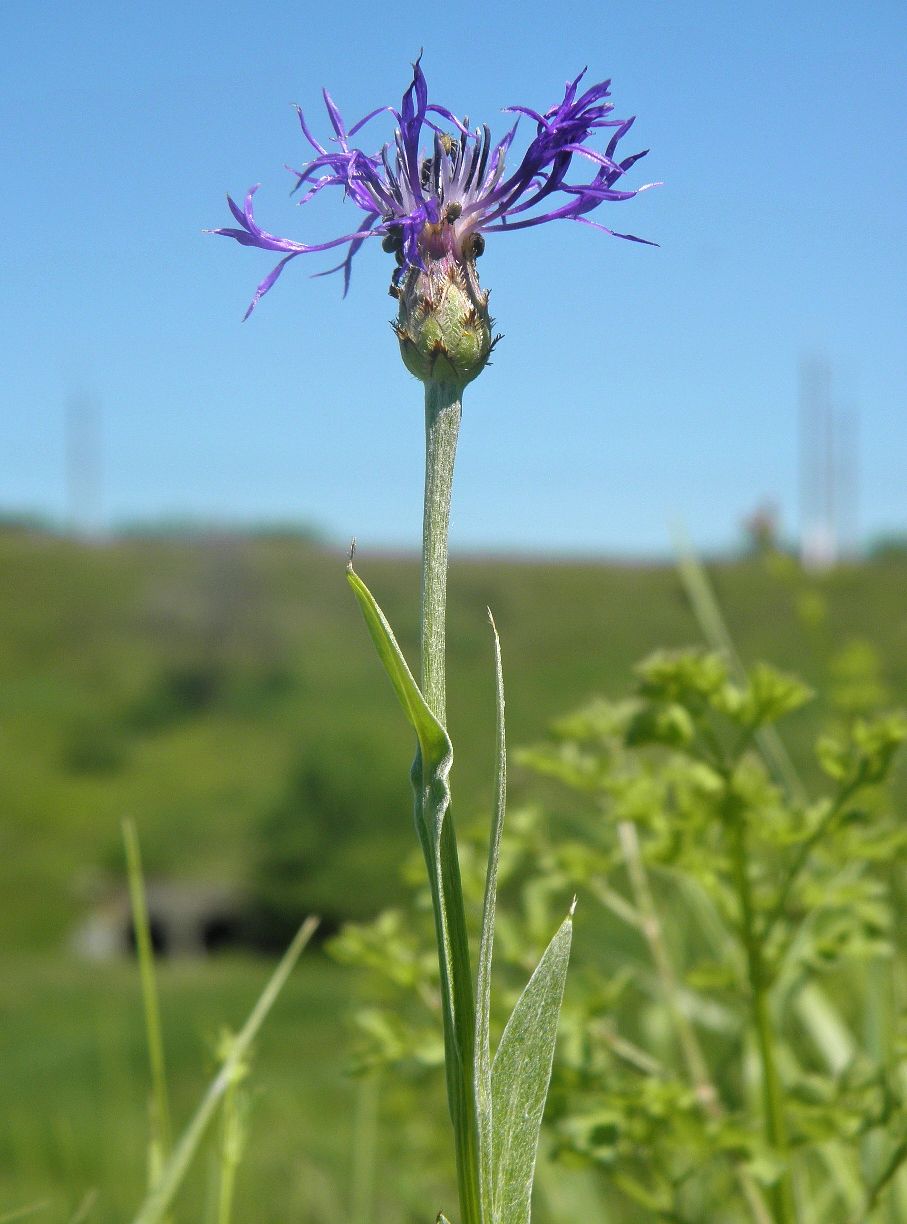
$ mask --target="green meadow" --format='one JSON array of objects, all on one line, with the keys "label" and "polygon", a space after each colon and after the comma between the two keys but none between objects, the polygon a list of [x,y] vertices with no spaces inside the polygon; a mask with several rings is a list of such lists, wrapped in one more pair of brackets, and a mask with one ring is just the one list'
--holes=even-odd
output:
[{"label": "green meadow", "polygon": [[[330,929],[402,899],[399,868],[413,846],[407,775],[412,746],[344,578],[345,557],[299,535],[139,536],[89,544],[10,526],[0,537],[0,1219],[32,1206],[35,1221],[125,1221],[141,1199],[146,1171],[148,1074],[136,967],[131,961],[90,962],[71,952],[73,936],[86,917],[124,887],[121,821],[129,816],[139,829],[147,878],[226,883],[271,917],[270,939],[286,921],[317,911]],[[539,740],[552,720],[594,695],[628,692],[634,663],[656,648],[697,644],[703,639],[674,566],[453,557],[450,594],[449,723],[455,748],[454,799],[462,820],[481,818],[490,806],[494,703],[487,607],[492,608],[503,645],[509,740],[513,747]],[[442,1142],[434,1120],[380,1128],[377,1152],[363,1139],[373,1108],[392,1107],[394,1086],[364,1087],[346,1074],[345,1020],[361,998],[360,980],[314,948],[307,951],[257,1043],[246,1099],[247,1150],[240,1169],[235,1219],[265,1224],[304,1221],[427,1221],[449,1187],[435,1173]],[[807,780],[815,775],[811,743],[835,711],[906,704],[907,686],[907,553],[894,549],[822,576],[806,576],[790,558],[774,555],[716,563],[708,570],[735,642],[746,663],[764,659],[804,676],[823,696],[783,726],[785,741]],[[240,1025],[269,973],[269,958],[233,953],[203,961],[164,960],[159,979],[175,1117],[185,1121],[211,1073],[220,1032]],[[415,558],[362,554],[356,563],[413,659],[417,637],[418,567]],[[201,1221],[208,1165],[203,1157],[175,1219]],[[524,800],[539,784],[514,769],[513,797]],[[443,1118],[441,1092],[425,1105],[425,1119]],[[285,846],[296,871],[290,880],[279,876]],[[543,1172],[538,1220],[546,1219]],[[895,784],[907,796],[903,765]]]}]

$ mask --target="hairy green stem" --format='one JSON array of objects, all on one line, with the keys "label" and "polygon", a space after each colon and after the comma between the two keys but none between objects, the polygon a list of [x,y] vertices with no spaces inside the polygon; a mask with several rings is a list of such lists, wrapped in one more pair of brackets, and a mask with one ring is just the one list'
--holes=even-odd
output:
[{"label": "hairy green stem", "polygon": [[[452,813],[445,810],[437,855],[424,839],[423,844],[432,890],[440,960],[448,1099],[455,1137],[457,1173],[462,1224],[482,1224],[479,1172],[479,1145],[475,1090],[475,1026],[472,976],[456,839]],[[421,689],[428,706],[442,725],[446,720],[446,606],[449,520],[453,474],[461,412],[461,387],[451,383],[427,382],[425,392],[426,453],[421,596]],[[421,772],[421,760],[418,756],[413,770]],[[426,813],[433,824],[434,813]]]},{"label": "hairy green stem", "polygon": [[[748,870],[748,853],[746,819],[745,813],[729,801],[727,815],[730,836],[734,879],[741,910],[742,934],[747,962],[751,1005],[761,1066],[765,1136],[769,1146],[787,1167],[789,1148],[782,1089],[776,1062],[768,995],[768,976],[757,926],[754,902]],[[797,1216],[789,1165],[771,1188],[771,1203],[777,1224],[796,1224]]]},{"label": "hairy green stem", "polygon": [[449,521],[453,475],[461,413],[461,389],[453,384],[429,382],[425,386],[425,430],[426,436],[421,605],[421,669],[422,692],[431,710],[443,725],[446,720],[446,607]]}]

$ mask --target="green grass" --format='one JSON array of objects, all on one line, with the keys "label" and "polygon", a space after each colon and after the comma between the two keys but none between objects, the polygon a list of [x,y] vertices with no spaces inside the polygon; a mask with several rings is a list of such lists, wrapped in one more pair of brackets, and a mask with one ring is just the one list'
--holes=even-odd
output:
[{"label": "green grass", "polygon": [[[0,1063],[0,1214],[31,1204],[47,1203],[35,1220],[67,1222],[88,1193],[96,1192],[92,1224],[120,1224],[131,1219],[143,1195],[146,1172],[149,1084],[137,971],[134,965],[87,966],[56,958],[5,959],[0,974]],[[328,1223],[347,1217],[357,1082],[346,1077],[337,1021],[351,1005],[353,978],[310,952],[290,979],[256,1043],[249,1082],[248,1143],[238,1178],[235,1219],[278,1224],[294,1219]],[[239,958],[198,964],[162,965],[159,978],[175,1122],[185,1125],[216,1067],[216,1050],[223,1027],[239,1028],[268,977],[268,965]],[[397,1182],[382,1187],[382,1218],[416,1221],[421,1194],[451,1194],[419,1171],[418,1147],[409,1155],[382,1141],[380,1156],[400,1166]],[[210,1160],[202,1158],[179,1200],[179,1219],[200,1220]],[[441,1100],[425,1104],[436,1118],[444,1105]]]},{"label": "green grass", "polygon": [[[121,869],[119,822],[128,814],[140,830],[147,873],[245,880],[261,821],[280,803],[301,760],[317,759],[328,773],[341,770],[349,752],[368,762],[372,788],[343,823],[354,835],[321,855],[306,899],[315,908],[366,915],[384,902],[398,857],[411,843],[407,768],[412,746],[344,579],[344,559],[295,539],[129,540],[91,548],[51,537],[0,533],[0,802],[0,889],[4,898],[3,947],[59,948],[78,917]],[[494,610],[503,644],[510,742],[516,746],[541,736],[549,720],[595,693],[626,691],[633,662],[652,649],[701,640],[675,572],[669,567],[453,559],[450,604],[450,727],[456,750],[453,797],[461,814],[487,807],[492,789],[494,704],[486,604]],[[906,559],[896,556],[842,569],[809,587],[793,572],[780,576],[761,562],[724,564],[711,570],[719,596],[744,659],[764,657],[823,681],[830,656],[849,638],[874,641],[893,703],[907,691]],[[362,554],[359,566],[387,613],[410,660],[415,657],[418,576],[416,562]],[[822,712],[817,708],[792,721],[787,731],[795,758],[809,769],[809,746]],[[824,606],[823,622],[809,627],[797,611]]]},{"label": "green grass", "polygon": [[[398,863],[414,844],[407,773],[413,746],[344,578],[344,560],[300,539],[128,540],[90,548],[52,537],[0,531],[0,839],[0,1214],[47,1201],[34,1218],[68,1224],[87,1194],[97,1191],[92,1224],[128,1221],[143,1193],[148,1125],[148,1074],[137,970],[131,964],[86,965],[65,952],[72,929],[97,898],[124,879],[119,823],[128,815],[138,826],[147,874],[247,882],[262,822],[284,799],[302,760],[340,771],[349,752],[368,763],[374,786],[318,850],[304,901],[324,913],[367,915],[394,898]],[[515,747],[541,737],[549,721],[597,692],[626,693],[634,661],[654,649],[702,640],[672,567],[454,559],[450,592],[450,729],[455,746],[454,799],[461,818],[490,810],[493,769],[494,689],[486,604],[493,609],[503,645],[509,742]],[[237,1188],[235,1219],[270,1224],[347,1219],[357,1088],[345,1077],[342,1017],[353,1003],[354,979],[314,953],[307,953],[264,1028],[254,1060],[249,1138]],[[787,562],[727,562],[709,570],[744,661],[767,658],[825,687],[847,642],[870,641],[879,655],[877,682],[891,705],[904,704],[907,691],[907,557],[896,553],[810,581]],[[186,1122],[213,1068],[220,1029],[239,1026],[268,976],[268,966],[248,959],[220,959],[202,964],[163,964],[160,983],[175,1125]],[[445,1106],[440,1094],[409,1127],[380,1137],[378,1203],[372,1224],[422,1224],[454,1199],[450,1185],[434,1182]],[[417,632],[418,574],[415,559],[361,556],[356,561],[413,661]],[[799,767],[811,775],[811,742],[829,709],[819,703],[785,723],[785,738]],[[207,1169],[201,1161],[178,1219],[200,1221]],[[513,772],[515,799],[535,785]]]}]

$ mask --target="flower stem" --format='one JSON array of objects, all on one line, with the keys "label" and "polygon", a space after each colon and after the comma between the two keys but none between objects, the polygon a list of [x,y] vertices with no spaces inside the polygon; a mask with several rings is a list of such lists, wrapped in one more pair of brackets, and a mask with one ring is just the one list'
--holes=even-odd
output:
[{"label": "flower stem", "polygon": [[426,460],[424,502],[421,607],[421,668],[422,692],[431,710],[442,724],[446,721],[446,603],[448,558],[448,535],[453,474],[461,413],[461,389],[455,384],[428,382],[425,386]]},{"label": "flower stem", "polygon": [[768,998],[768,979],[762,945],[757,928],[754,901],[748,870],[748,855],[746,814],[729,796],[727,806],[728,827],[730,832],[733,873],[741,911],[742,935],[747,962],[751,1005],[761,1066],[765,1138],[769,1146],[785,1165],[782,1173],[771,1188],[770,1195],[772,1207],[777,1224],[796,1224],[797,1216],[789,1160],[789,1147],[782,1089],[776,1062]]},{"label": "flower stem", "polygon": [[[469,949],[455,830],[451,810],[439,809],[438,813],[427,812],[428,824],[443,820],[437,856],[425,840],[423,844],[432,892],[441,975],[447,1092],[455,1139],[457,1174],[462,1224],[483,1224],[479,1174],[479,1146],[475,1091],[475,1021]],[[448,558],[448,532],[453,472],[461,413],[461,387],[456,384],[430,381],[425,384],[426,455],[421,598],[421,690],[429,707],[442,725],[446,720],[446,601]],[[419,756],[413,770],[422,768]]]}]

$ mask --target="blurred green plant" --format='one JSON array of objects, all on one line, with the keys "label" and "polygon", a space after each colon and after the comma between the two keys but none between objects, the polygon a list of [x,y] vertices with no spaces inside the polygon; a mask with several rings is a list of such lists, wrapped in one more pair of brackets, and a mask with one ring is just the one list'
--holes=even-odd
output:
[{"label": "blurred green plant", "polygon": [[[445,713],[445,629],[448,509],[453,453],[450,449],[447,494],[431,497],[431,465],[440,457],[428,446],[422,625],[422,691],[412,675],[385,616],[349,561],[348,578],[383,666],[418,741],[411,773],[416,830],[427,870],[438,962],[438,979],[448,1105],[453,1126],[459,1203],[464,1224],[528,1224],[541,1124],[548,1091],[573,930],[573,906],[558,927],[512,1009],[492,1058],[490,1018],[492,953],[495,941],[497,885],[506,797],[506,753],[503,680],[499,639],[489,612],[494,642],[497,725],[495,800],[483,879],[478,969],[473,980],[459,852],[450,809],[449,773],[453,756],[452,744],[441,720]],[[459,410],[458,398],[445,403],[443,391],[426,387],[429,438],[433,401]],[[440,549],[430,547],[436,525],[440,530]],[[450,1224],[441,1212],[437,1221]]]},{"label": "blurred green plant", "polygon": [[[737,680],[719,653],[693,650],[655,653],[639,666],[635,694],[620,702],[597,700],[557,724],[551,740],[519,754],[520,763],[583,799],[548,817],[531,808],[513,816],[499,877],[511,906],[498,914],[498,963],[523,969],[527,955],[523,930],[544,930],[565,887],[576,886],[589,935],[580,930],[548,1115],[550,1151],[559,1159],[600,1171],[603,1207],[626,1220],[869,1221],[889,1190],[889,1219],[906,1220],[904,1191],[897,1174],[907,1154],[905,1031],[896,1002],[904,981],[897,946],[899,895],[892,873],[907,844],[907,827],[890,806],[887,784],[896,751],[907,736],[907,720],[899,714],[837,718],[816,749],[828,783],[819,795],[792,794],[777,772],[764,735],[810,700],[810,690],[795,678],[762,664]],[[360,1065],[400,1060],[433,1066],[437,1050],[423,1037],[426,1016],[397,996],[401,986],[432,1009],[437,991],[418,927],[391,913],[370,927],[349,927],[331,946],[339,959],[371,967],[393,992],[391,1008],[360,1017]],[[463,876],[468,904],[477,905],[480,874],[467,844]],[[884,1018],[867,1028],[874,1002]]]},{"label": "blurred green plant", "polygon": [[139,966],[151,1082],[147,1193],[135,1217],[134,1224],[168,1224],[172,1206],[212,1121],[220,1110],[221,1131],[214,1207],[218,1224],[230,1224],[236,1176],[245,1138],[241,1085],[248,1072],[248,1060],[252,1044],[319,923],[313,915],[302,924],[258,998],[244,1025],[237,1034],[222,1033],[218,1050],[218,1071],[176,1144],[172,1141],[171,1114],[155,963],[138,835],[133,822],[123,821],[123,832],[131,906]]},{"label": "blurred green plant", "polygon": [[[336,930],[342,919],[375,913],[373,891],[361,893],[349,884],[371,870],[389,878],[393,895],[398,848],[384,836],[386,828],[399,818],[406,792],[388,760],[373,743],[350,734],[343,743],[332,736],[312,735],[294,763],[281,794],[267,807],[254,825],[247,878],[250,932],[256,944],[269,949],[283,948],[297,927],[299,914],[317,911],[322,917],[321,930],[326,933]],[[350,771],[348,762],[354,758],[359,768]],[[367,787],[362,784],[365,773],[369,780]]]}]

